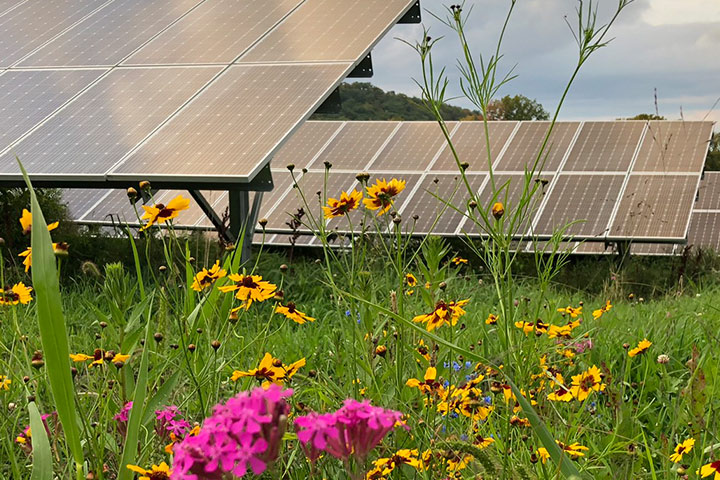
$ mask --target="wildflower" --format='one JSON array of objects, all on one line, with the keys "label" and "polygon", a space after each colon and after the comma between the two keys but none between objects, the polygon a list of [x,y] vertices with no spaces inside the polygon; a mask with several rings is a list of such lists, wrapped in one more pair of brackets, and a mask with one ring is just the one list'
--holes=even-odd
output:
[{"label": "wildflower", "polygon": [[558,374],[559,378],[558,380],[559,384],[556,390],[548,394],[547,398],[552,401],[570,402],[573,398],[572,392],[563,385],[563,380],[562,375]]},{"label": "wildflower", "polygon": [[647,351],[652,344],[653,343],[647,340],[648,339],[644,339],[638,343],[638,346],[628,351],[628,356],[633,357],[641,355]]},{"label": "wildflower", "polygon": [[301,367],[305,366],[306,362],[304,358],[288,366],[283,364],[279,359],[275,359],[269,352],[264,355],[257,369],[251,369],[247,371],[233,371],[231,378],[232,381],[236,381],[241,378],[248,377],[252,377],[263,381],[262,388],[269,388],[270,384],[282,385],[294,376]]},{"label": "wildflower", "polygon": [[556,326],[558,325],[549,325],[547,332],[548,338],[564,337],[566,338],[571,336],[573,328],[572,325]]},{"label": "wildflower", "polygon": [[299,417],[295,420],[298,438],[311,461],[318,458],[320,451],[324,451],[337,458],[346,461],[353,455],[362,463],[372,449],[379,444],[386,435],[398,425],[404,425],[400,423],[402,416],[400,412],[373,406],[367,401],[359,402],[353,399],[347,399],[338,411],[328,414],[319,414],[314,412],[308,415]]},{"label": "wildflower", "polygon": [[601,309],[594,310],[592,314],[594,319],[598,319],[605,313],[609,311],[612,307],[612,306],[609,300],[607,300],[605,305],[600,308]]},{"label": "wildflower", "polygon": [[545,464],[550,457],[549,452],[543,447],[541,447],[537,449],[537,454],[540,458],[543,464]]},{"label": "wildflower", "polygon": [[563,443],[556,440],[556,442],[565,453],[574,458],[583,457],[584,455],[583,451],[589,451],[588,447],[583,446],[578,443],[577,442],[569,445]]},{"label": "wildflower", "polygon": [[443,301],[439,301],[436,305],[434,311],[428,314],[419,315],[413,318],[413,321],[417,323],[425,323],[427,331],[429,332],[446,324],[454,326],[457,324],[458,318],[466,313],[463,307],[469,303],[468,299],[455,302],[451,302],[447,303]]},{"label": "wildflower", "polygon": [[407,273],[405,276],[405,280],[408,286],[411,287],[415,287],[417,284],[417,278],[411,273]]},{"label": "wildflower", "polygon": [[136,465],[131,465],[129,464],[125,467],[132,471],[140,474],[139,480],[169,480],[172,473],[168,465],[164,462],[159,465],[154,465],[149,469],[144,469]]},{"label": "wildflower", "polygon": [[149,228],[154,224],[159,223],[164,223],[178,216],[179,212],[188,209],[190,205],[190,200],[178,195],[166,205],[162,204],[156,204],[152,206],[143,205],[142,208],[146,211],[141,218],[141,220],[149,220],[140,230],[145,230]]},{"label": "wildflower", "polygon": [[[30,233],[32,228],[32,214],[27,209],[23,209],[21,217],[19,221],[21,225],[23,235]],[[49,232],[55,229],[59,226],[59,222],[55,222],[48,225],[47,226]]]},{"label": "wildflower", "polygon": [[503,204],[500,202],[495,202],[492,207],[491,212],[494,217],[498,220],[503,216],[505,212]]},{"label": "wildflower", "polygon": [[9,390],[9,386],[10,386],[12,382],[7,376],[1,375],[0,376],[0,390]]},{"label": "wildflower", "polygon": [[453,259],[452,257],[451,263],[456,264],[454,265],[468,264],[468,260],[460,257],[454,257]]},{"label": "wildflower", "polygon": [[72,361],[76,363],[84,362],[88,360],[92,359],[95,357],[85,354],[80,353],[76,354],[70,354],[69,356]]},{"label": "wildflower", "polygon": [[670,360],[670,357],[666,354],[662,354],[657,357],[657,363],[662,364],[668,364]]},{"label": "wildflower", "polygon": [[388,475],[398,467],[404,464],[412,467],[420,471],[422,468],[422,462],[419,460],[418,455],[419,454],[417,449],[400,449],[390,457],[377,459],[373,463],[374,468],[367,474],[366,479],[369,480],[373,480],[382,478]]},{"label": "wildflower", "polygon": [[515,326],[520,329],[527,335],[533,331],[534,329],[534,323],[521,321],[517,321],[516,323],[515,321]]},{"label": "wildflower", "polygon": [[407,380],[406,385],[411,388],[417,388],[423,393],[429,395],[435,393],[442,393],[444,387],[437,380],[437,371],[435,367],[428,367],[425,373],[423,381],[413,378]]},{"label": "wildflower", "polygon": [[701,468],[697,473],[703,478],[708,477],[714,475],[713,480],[720,480],[720,460],[718,460],[705,465],[701,467]]},{"label": "wildflower", "polygon": [[127,422],[129,418],[129,413],[132,408],[133,402],[129,400],[113,418],[116,422]]},{"label": "wildflower", "polygon": [[354,190],[349,194],[343,191],[339,199],[332,198],[328,198],[328,205],[323,207],[324,215],[326,219],[329,219],[345,215],[358,207],[363,196],[362,192]]},{"label": "wildflower", "polygon": [[196,274],[191,288],[196,291],[199,292],[212,285],[217,280],[226,276],[226,270],[221,268],[220,269],[219,260],[217,260],[213,266],[209,270],[205,268]]},{"label": "wildflower", "polygon": [[227,401],[214,407],[212,416],[206,419],[196,436],[188,436],[174,447],[173,478],[180,480],[206,478],[243,477],[250,469],[256,475],[260,475],[277,459],[282,439],[286,429],[290,408],[286,400],[293,392],[274,385],[267,389],[257,388],[250,392],[242,392]]},{"label": "wildflower", "polygon": [[278,305],[275,310],[276,313],[283,314],[287,318],[299,324],[303,324],[307,322],[314,322],[315,318],[311,317],[304,313],[298,310],[293,302],[289,302],[288,304],[284,305]]},{"label": "wildflower", "polygon": [[573,376],[570,390],[573,396],[579,401],[583,401],[594,391],[604,391],[606,386],[602,381],[601,373],[597,366],[593,366],[579,375]]},{"label": "wildflower", "polygon": [[456,454],[448,455],[447,462],[447,472],[454,477],[456,475],[460,475],[458,472],[465,469],[474,458],[472,455],[462,453]]},{"label": "wildflower", "polygon": [[[24,257],[23,264],[25,267],[25,272],[28,272],[32,265],[32,247],[27,247],[24,251],[18,254],[19,257]],[[58,243],[52,243],[54,253],[59,256],[60,255],[66,255],[69,247],[67,243],[63,242]]]},{"label": "wildflower", "polygon": [[486,448],[491,445],[495,442],[494,438],[490,437],[483,437],[479,435],[478,435],[473,443],[478,448],[482,449]]},{"label": "wildflower", "polygon": [[371,210],[378,210],[378,216],[384,214],[392,207],[395,196],[405,189],[406,182],[403,180],[392,179],[389,183],[384,179],[382,180],[377,180],[374,185],[367,187],[367,192],[368,198],[363,200],[364,205]]},{"label": "wildflower", "polygon": [[253,301],[260,302],[273,298],[277,287],[273,284],[262,280],[262,276],[256,275],[250,275],[232,274],[227,277],[235,283],[219,287],[220,291],[226,293],[235,291],[235,297],[243,302],[242,308],[248,310]]},{"label": "wildflower", "polygon": [[565,308],[558,308],[557,311],[563,314],[569,315],[573,318],[577,318],[578,316],[582,314],[582,306],[577,307],[577,308],[570,306],[569,306]]},{"label": "wildflower", "polygon": [[486,324],[489,325],[493,325],[497,324],[498,318],[498,316],[494,314],[490,313],[485,321]]},{"label": "wildflower", "polygon": [[31,295],[32,287],[26,286],[21,282],[14,285],[10,290],[6,291],[0,288],[0,305],[9,305],[28,304],[32,299]]},{"label": "wildflower", "polygon": [[677,445],[674,450],[674,453],[670,455],[670,460],[675,463],[679,463],[682,459],[684,454],[689,453],[693,449],[695,442],[695,438],[689,438]]}]

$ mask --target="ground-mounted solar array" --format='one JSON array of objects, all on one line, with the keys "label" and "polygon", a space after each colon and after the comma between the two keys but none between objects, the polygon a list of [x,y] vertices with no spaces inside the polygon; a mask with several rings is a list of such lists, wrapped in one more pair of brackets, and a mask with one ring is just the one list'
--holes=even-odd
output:
[{"label": "ground-mounted solar array", "polygon": [[[720,214],[720,201],[714,193],[703,194],[705,190],[720,189],[720,184],[704,181],[695,200],[712,125],[708,122],[616,122],[558,122],[543,154],[539,154],[549,124],[545,122],[489,122],[491,160],[495,167],[492,177],[487,166],[487,146],[482,122],[450,123],[449,130],[462,164],[467,161],[466,177],[482,208],[489,208],[494,201],[502,202],[509,213],[522,206],[528,214],[529,221],[516,229],[517,237],[545,239],[559,228],[569,224],[566,233],[577,241],[570,244],[576,253],[611,253],[618,242],[632,243],[633,254],[671,254],[698,228],[690,226],[691,209],[703,206]],[[430,234],[449,236],[482,234],[465,214],[469,197],[465,184],[438,125],[425,122],[308,122],[276,153],[272,168],[276,188],[265,196],[260,218],[267,218],[265,243],[287,245],[293,235],[297,245],[319,245],[318,241],[308,237],[308,227],[291,228],[293,216],[303,209],[302,222],[323,222],[320,204],[344,191],[361,188],[355,174],[367,170],[371,181],[396,177],[407,182],[395,205],[404,232],[420,236]],[[664,148],[663,170],[648,170],[636,164],[642,153],[651,152],[658,135],[654,130],[672,131],[673,145],[684,145],[688,148]],[[342,236],[348,233],[350,223],[356,231],[363,218],[353,213],[349,223],[344,217],[324,222],[325,228]],[[548,169],[531,175],[523,170],[537,161]],[[191,228],[212,228],[211,223],[193,218]],[[227,196],[221,196],[214,203],[218,212],[227,207]],[[518,203],[524,189],[535,192],[523,206]],[[291,164],[294,168],[292,177],[286,167]],[[391,228],[387,216],[383,228]],[[300,188],[293,188],[293,175]]]}]

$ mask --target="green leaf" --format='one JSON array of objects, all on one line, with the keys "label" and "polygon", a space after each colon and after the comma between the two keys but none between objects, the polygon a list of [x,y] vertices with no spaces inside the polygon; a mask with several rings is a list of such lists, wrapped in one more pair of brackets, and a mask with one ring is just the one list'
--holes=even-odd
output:
[{"label": "green leaf", "polygon": [[49,440],[40,414],[35,403],[31,401],[28,406],[30,421],[32,448],[32,460],[33,458],[31,480],[52,480],[53,476],[53,463]]},{"label": "green leaf", "polygon": [[84,459],[80,438],[69,354],[68,334],[63,313],[56,262],[51,237],[30,180],[25,170],[18,160],[31,197],[32,228],[31,240],[32,254],[32,271],[33,287],[36,293],[36,309],[40,335],[49,382],[59,420],[63,426],[62,430],[78,470],[82,468]]}]

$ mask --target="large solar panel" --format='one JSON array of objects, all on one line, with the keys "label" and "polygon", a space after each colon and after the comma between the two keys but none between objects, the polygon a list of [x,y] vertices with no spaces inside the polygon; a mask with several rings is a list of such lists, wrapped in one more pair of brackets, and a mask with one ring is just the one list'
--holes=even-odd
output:
[{"label": "large solar panel", "polygon": [[673,122],[659,121],[650,121],[636,161],[633,168],[634,172],[696,172],[702,169],[705,161],[709,140],[712,133],[712,124],[708,122],[691,122],[677,121]]},{"label": "large solar panel", "polygon": [[682,243],[686,237],[691,211],[697,190],[699,176],[693,175],[631,175],[624,192],[616,215],[612,223],[609,236],[614,238],[644,240],[675,240]]},{"label": "large solar panel", "polygon": [[[460,122],[459,126],[452,132],[452,141],[460,162],[469,164],[466,172],[484,172],[489,171],[488,159],[487,138],[490,137],[490,154],[493,164],[502,151],[507,141],[517,126],[518,122],[489,122],[487,136],[485,130],[484,122]],[[458,172],[457,163],[449,147],[446,146],[430,170],[437,171],[445,171]]]},{"label": "large solar panel", "polygon": [[720,212],[695,212],[692,217],[688,237],[688,244],[695,247],[715,250],[720,252]]},{"label": "large solar panel", "polygon": [[563,170],[568,171],[609,171],[626,172],[630,166],[645,128],[646,122],[638,121],[619,121],[617,122],[585,122],[571,151]]},{"label": "large solar panel", "polygon": [[[550,126],[550,122],[522,122],[502,156],[495,166],[497,171],[521,171],[532,169],[537,159]],[[559,122],[555,125],[535,170],[539,171],[550,172],[557,170],[560,166],[570,145],[573,140],[580,125],[580,122]]]},{"label": "large solar panel", "polygon": [[333,170],[341,170],[346,169],[358,172],[365,170],[378,152],[398,126],[400,122],[348,122],[318,157],[316,161],[312,164],[312,168],[323,168],[323,162],[331,162]]},{"label": "large solar panel", "polygon": [[720,210],[720,172],[705,172],[701,181],[700,184],[697,201],[693,207],[697,210]]},{"label": "large solar panel", "polygon": [[[424,171],[445,144],[446,140],[436,122],[404,122],[369,167],[370,170],[386,170],[391,167],[395,171]],[[455,128],[456,123],[452,122],[448,125],[451,130]]]},{"label": "large solar panel", "polygon": [[18,65],[23,66],[82,66],[93,65],[114,66],[151,38],[198,4],[200,0],[114,0],[110,4],[31,55]]}]

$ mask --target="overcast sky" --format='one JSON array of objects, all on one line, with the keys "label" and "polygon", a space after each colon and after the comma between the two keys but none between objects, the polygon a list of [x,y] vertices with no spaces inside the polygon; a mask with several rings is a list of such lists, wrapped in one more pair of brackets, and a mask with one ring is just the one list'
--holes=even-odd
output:
[{"label": "overcast sky", "polygon": [[[711,119],[720,122],[720,105],[707,115],[720,95],[720,0],[636,0],[624,12],[611,31],[612,43],[595,53],[583,68],[560,115],[560,119],[611,119],[655,111],[653,92],[657,87],[660,113],[670,119],[680,118],[681,112],[685,119]],[[542,103],[548,111],[553,111],[577,60],[577,47],[564,18],[574,21],[577,0],[518,0],[504,43],[503,72],[513,67],[519,76],[501,91],[501,95],[523,94]],[[371,82],[384,89],[416,95],[420,92],[412,79],[420,76],[420,64],[417,55],[394,37],[414,42],[422,37],[422,27],[418,25],[397,25],[373,51],[375,75]],[[510,0],[468,0],[465,7],[474,6],[468,25],[468,36],[475,55],[492,53]],[[456,60],[460,52],[455,33],[423,11],[423,22],[434,38],[445,36],[436,47],[435,62],[448,67],[454,94],[459,94]],[[424,9],[442,14],[446,5],[457,1],[420,0]],[[606,20],[617,5],[617,0],[599,0],[600,18]],[[451,103],[472,107],[466,99],[456,99]]]}]

